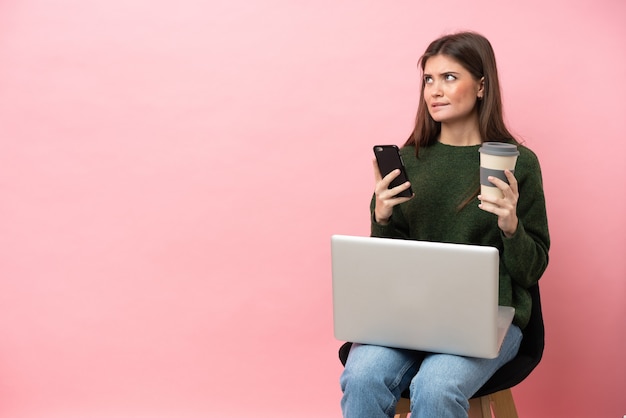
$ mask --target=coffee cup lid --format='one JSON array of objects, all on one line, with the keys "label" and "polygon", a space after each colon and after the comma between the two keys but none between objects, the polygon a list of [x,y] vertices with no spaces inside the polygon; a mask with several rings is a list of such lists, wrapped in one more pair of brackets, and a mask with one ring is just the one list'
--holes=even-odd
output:
[{"label": "coffee cup lid", "polygon": [[491,155],[504,156],[518,156],[519,152],[516,145],[508,143],[498,142],[484,142],[480,148],[479,147],[479,152],[484,153]]}]

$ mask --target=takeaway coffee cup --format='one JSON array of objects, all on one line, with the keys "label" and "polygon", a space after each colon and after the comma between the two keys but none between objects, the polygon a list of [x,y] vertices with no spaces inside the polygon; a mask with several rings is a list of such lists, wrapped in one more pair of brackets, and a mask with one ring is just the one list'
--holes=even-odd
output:
[{"label": "takeaway coffee cup", "polygon": [[519,153],[516,145],[507,143],[497,142],[486,142],[479,148],[480,156],[480,173],[481,195],[486,196],[491,196],[499,198],[503,197],[501,190],[497,188],[494,184],[488,181],[488,177],[491,176],[498,178],[507,183],[509,182],[503,171],[507,169],[513,173]]}]

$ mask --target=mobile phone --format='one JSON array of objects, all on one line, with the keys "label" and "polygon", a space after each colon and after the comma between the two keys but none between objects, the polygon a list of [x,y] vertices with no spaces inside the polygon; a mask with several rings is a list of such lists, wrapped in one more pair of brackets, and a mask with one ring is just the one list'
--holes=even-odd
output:
[{"label": "mobile phone", "polygon": [[[408,178],[405,167],[399,152],[399,148],[395,145],[375,145],[373,149],[381,175],[384,177],[395,169],[400,169],[400,174],[389,184],[389,189],[400,185],[408,181]],[[396,197],[410,197],[414,194],[410,186],[409,188],[397,194]]]}]

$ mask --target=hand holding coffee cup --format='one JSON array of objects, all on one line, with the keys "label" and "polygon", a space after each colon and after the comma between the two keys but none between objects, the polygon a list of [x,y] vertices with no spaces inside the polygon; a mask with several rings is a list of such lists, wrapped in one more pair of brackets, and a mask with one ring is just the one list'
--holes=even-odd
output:
[{"label": "hand holding coffee cup", "polygon": [[[502,191],[495,185],[488,180],[489,177],[494,177],[499,179],[508,184],[509,182],[505,174],[505,170],[514,171],[519,152],[516,145],[507,143],[497,142],[484,142],[479,150],[480,154],[480,173],[481,195],[493,197],[501,199],[504,198]],[[488,202],[482,202],[483,209],[494,208],[494,205]]]}]

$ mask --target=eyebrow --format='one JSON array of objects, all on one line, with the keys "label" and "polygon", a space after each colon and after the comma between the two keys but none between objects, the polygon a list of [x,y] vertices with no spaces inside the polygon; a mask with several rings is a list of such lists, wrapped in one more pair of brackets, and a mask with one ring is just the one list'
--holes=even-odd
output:
[{"label": "eyebrow", "polygon": [[[437,75],[442,75],[451,74],[456,75],[460,74],[460,72],[452,71],[445,71],[440,73]],[[428,73],[424,73],[424,76],[432,76],[432,74]]]}]

